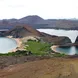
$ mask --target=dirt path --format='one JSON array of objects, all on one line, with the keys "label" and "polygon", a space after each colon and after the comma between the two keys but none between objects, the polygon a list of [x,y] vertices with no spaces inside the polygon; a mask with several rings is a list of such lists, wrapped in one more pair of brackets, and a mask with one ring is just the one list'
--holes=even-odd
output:
[{"label": "dirt path", "polygon": [[48,59],[40,60],[32,62],[28,62],[23,64],[19,64],[12,66],[10,66],[4,69],[0,70],[0,78],[78,78],[78,58],[71,59],[61,58],[55,58],[51,59]]}]

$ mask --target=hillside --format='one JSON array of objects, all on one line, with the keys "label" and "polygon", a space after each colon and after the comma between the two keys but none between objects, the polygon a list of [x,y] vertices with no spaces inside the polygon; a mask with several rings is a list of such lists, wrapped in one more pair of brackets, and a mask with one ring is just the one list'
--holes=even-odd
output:
[{"label": "hillside", "polygon": [[36,24],[36,23],[44,21],[44,19],[36,15],[32,15],[34,16],[30,16],[24,17],[18,20],[19,23],[30,24]]},{"label": "hillside", "polygon": [[5,36],[11,36],[15,38],[23,38],[28,36],[39,37],[43,40],[47,42],[50,42],[54,44],[60,44],[71,43],[71,40],[67,37],[60,37],[56,36],[52,35],[54,36],[44,33],[40,32],[35,29],[34,29],[30,26],[27,25],[23,26],[17,26],[15,27],[11,30],[5,33]]},{"label": "hillside", "polygon": [[49,58],[51,59],[47,59],[37,60],[32,62],[28,62],[21,64],[12,65],[3,69],[0,69],[0,78],[78,78],[78,58],[72,58],[74,59],[70,58],[51,58],[53,59]]},{"label": "hillside", "polygon": [[11,19],[6,19],[0,20],[0,28],[3,28],[1,27],[10,29],[13,28],[14,26],[21,25],[25,25],[26,24],[31,26],[36,29],[41,28],[49,28],[62,29],[68,29],[77,30],[78,28],[78,20],[70,19],[44,19],[36,15],[29,15],[31,16],[27,16],[20,19],[13,19],[15,18]]},{"label": "hillside", "polygon": [[8,34],[6,35],[12,36],[16,38],[22,38],[28,36],[41,36],[41,33],[31,27],[27,25],[25,26],[17,26],[15,27],[11,30],[5,33]]}]

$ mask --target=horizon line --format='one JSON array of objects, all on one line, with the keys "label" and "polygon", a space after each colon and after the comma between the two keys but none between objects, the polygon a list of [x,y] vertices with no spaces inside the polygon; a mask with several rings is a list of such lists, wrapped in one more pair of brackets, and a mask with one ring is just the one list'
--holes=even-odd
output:
[{"label": "horizon line", "polygon": [[73,17],[69,18],[64,17],[66,18],[44,18],[38,15],[28,15],[26,16],[25,16],[18,18],[13,17],[9,18],[4,18],[0,19],[0,20],[4,20],[17,19],[18,20],[24,18],[24,17],[33,16],[37,16],[45,20],[55,19],[58,20],[78,20],[78,18]]}]

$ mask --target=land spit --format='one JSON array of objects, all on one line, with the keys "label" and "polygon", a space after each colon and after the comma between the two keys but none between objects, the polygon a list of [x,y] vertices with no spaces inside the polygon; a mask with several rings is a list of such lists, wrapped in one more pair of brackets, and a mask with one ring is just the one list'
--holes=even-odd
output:
[{"label": "land spit", "polygon": [[23,42],[28,42],[26,41],[30,39],[33,40],[38,40],[33,36],[29,36],[22,38],[14,38],[11,36],[6,36],[9,38],[14,39],[17,43],[17,47],[9,52],[16,52],[18,50],[24,50],[24,47]]}]

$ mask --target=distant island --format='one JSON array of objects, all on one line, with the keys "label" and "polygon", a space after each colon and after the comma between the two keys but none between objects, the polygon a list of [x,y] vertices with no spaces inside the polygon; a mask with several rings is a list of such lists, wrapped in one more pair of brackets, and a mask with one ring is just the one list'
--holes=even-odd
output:
[{"label": "distant island", "polygon": [[27,16],[20,19],[6,19],[0,20],[0,30],[2,28],[6,28],[11,29],[15,26],[20,25],[24,26],[22,25],[29,25],[36,29],[43,28],[47,28],[56,29],[60,29],[73,30],[78,30],[78,20],[76,19],[77,20],[73,19],[44,19],[36,15],[29,15],[31,16]]}]

